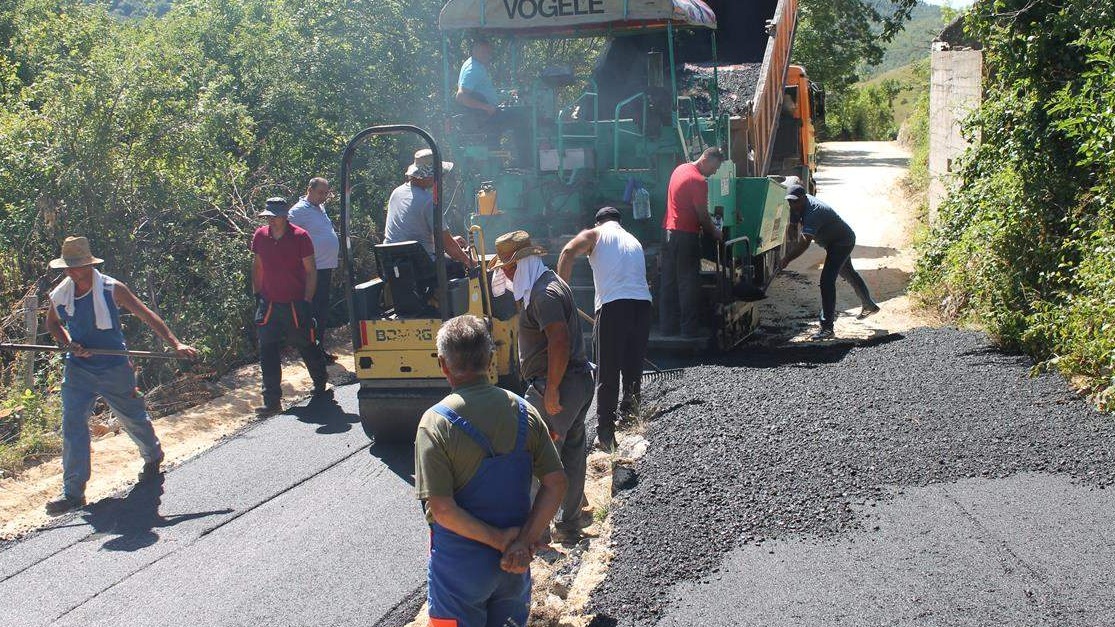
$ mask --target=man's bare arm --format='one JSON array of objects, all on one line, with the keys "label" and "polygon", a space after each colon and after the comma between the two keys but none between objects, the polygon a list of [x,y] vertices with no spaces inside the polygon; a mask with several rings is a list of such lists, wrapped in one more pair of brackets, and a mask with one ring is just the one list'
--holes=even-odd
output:
[{"label": "man's bare arm", "polygon": [[552,416],[561,412],[562,408],[560,401],[560,386],[566,372],[571,351],[571,339],[568,327],[563,320],[545,325],[544,332],[547,338],[547,348],[548,360],[546,386],[544,394],[544,406],[547,413]]},{"label": "man's bare arm", "polygon": [[561,251],[557,265],[556,271],[559,276],[568,283],[570,280],[575,258],[579,256],[591,254],[598,240],[598,232],[594,229],[587,229],[575,236]]},{"label": "man's bare arm", "polygon": [[437,524],[459,535],[489,546],[501,552],[520,534],[520,529],[516,527],[505,529],[499,529],[481,521],[460,507],[451,496],[432,496],[427,499],[427,504]]},{"label": "man's bare arm", "polygon": [[443,230],[442,237],[444,250],[449,257],[463,264],[468,268],[473,267],[473,262],[470,256],[465,252],[451,232],[447,230]]},{"label": "man's bare arm", "polygon": [[251,276],[253,291],[256,294],[260,294],[262,290],[263,271],[262,260],[259,254],[254,254]]},{"label": "man's bare arm", "polygon": [[708,211],[707,207],[703,206],[698,206],[697,211],[699,222],[703,231],[717,241],[723,240],[723,233],[718,229],[715,226]]},{"label": "man's bare arm", "polygon": [[501,564],[502,569],[515,573],[524,573],[529,566],[533,553],[533,549],[557,512],[566,493],[568,481],[563,471],[554,471],[542,477],[541,486],[527,519],[515,540],[506,548]]},{"label": "man's bare arm", "polygon": [[317,281],[317,275],[315,258],[311,255],[303,258],[303,264],[306,275],[306,282],[304,300],[308,302],[312,301],[316,291]]},{"label": "man's bare arm", "polygon": [[813,240],[812,236],[806,235],[802,233],[800,224],[796,224],[791,227],[792,234],[789,238],[790,244],[788,251],[781,263],[781,268],[785,268],[791,262],[804,253],[808,248]]},{"label": "man's bare arm", "polygon": [[192,347],[181,342],[173,333],[162,318],[148,307],[123,283],[117,282],[114,287],[113,294],[115,302],[135,315],[154,331],[167,345],[172,347],[180,356],[194,358],[198,356],[198,351]]},{"label": "man's bare arm", "polygon": [[458,103],[468,108],[484,111],[490,115],[497,111],[497,107],[493,104],[487,102],[470,90],[463,88],[459,88],[455,98]]}]

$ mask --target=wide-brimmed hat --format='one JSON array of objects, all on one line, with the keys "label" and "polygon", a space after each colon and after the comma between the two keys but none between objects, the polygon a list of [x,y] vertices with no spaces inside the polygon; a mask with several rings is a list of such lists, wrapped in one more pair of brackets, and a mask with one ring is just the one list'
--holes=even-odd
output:
[{"label": "wide-brimmed hat", "polygon": [[[434,176],[433,150],[429,149],[420,149],[414,155],[414,161],[408,168],[405,175],[414,178],[430,178]],[[451,172],[454,167],[454,163],[442,160],[442,173],[447,174]]]},{"label": "wide-brimmed hat", "polygon": [[271,197],[266,200],[266,208],[257,214],[260,217],[287,217],[290,209],[286,199],[282,197]]},{"label": "wide-brimmed hat", "polygon": [[532,244],[529,233],[523,230],[519,230],[501,235],[495,240],[496,257],[492,262],[489,269],[494,269],[509,264],[517,262],[526,257],[546,255],[546,251],[543,247]]},{"label": "wide-brimmed hat", "polygon": [[49,261],[49,267],[53,269],[75,268],[101,264],[103,260],[92,255],[90,245],[87,237],[67,237],[63,243],[60,258]]}]

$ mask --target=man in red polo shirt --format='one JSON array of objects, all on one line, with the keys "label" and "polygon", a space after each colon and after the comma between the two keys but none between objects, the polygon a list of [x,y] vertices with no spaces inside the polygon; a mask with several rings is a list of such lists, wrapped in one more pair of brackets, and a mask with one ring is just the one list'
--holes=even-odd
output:
[{"label": "man in red polo shirt", "polygon": [[699,277],[700,255],[699,235],[701,231],[719,242],[723,235],[713,224],[708,211],[708,177],[717,171],[724,160],[723,154],[719,148],[709,148],[694,162],[682,164],[675,169],[669,182],[667,198],[667,210],[663,225],[665,229],[660,261],[661,277],[659,293],[660,315],[660,330],[663,335],[701,336],[699,311],[700,305]]},{"label": "man in red polo shirt", "polygon": [[320,338],[315,337],[312,301],[316,288],[317,274],[312,240],[306,231],[289,223],[287,217],[289,208],[285,198],[268,198],[265,210],[257,215],[268,218],[268,225],[259,228],[254,234],[251,245],[253,254],[252,283],[257,299],[255,319],[258,329],[263,405],[255,411],[268,416],[281,410],[281,349],[287,344],[294,346],[300,352],[314,384],[314,398],[326,397],[331,391],[327,389],[328,378],[325,357],[321,349]]}]

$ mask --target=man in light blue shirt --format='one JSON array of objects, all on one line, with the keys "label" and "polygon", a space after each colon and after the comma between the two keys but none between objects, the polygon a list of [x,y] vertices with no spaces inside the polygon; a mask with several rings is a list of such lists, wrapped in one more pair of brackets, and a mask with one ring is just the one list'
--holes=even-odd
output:
[{"label": "man in light blue shirt", "polygon": [[[331,192],[329,182],[323,177],[314,177],[309,182],[306,194],[289,210],[288,221],[308,232],[314,248],[317,271],[317,281],[312,303],[315,320],[315,331],[324,351],[330,306],[330,288],[333,271],[338,267],[339,251],[339,238],[323,204]],[[336,361],[336,356],[326,353],[326,358],[330,361]]]},{"label": "man in light blue shirt", "polygon": [[502,134],[510,129],[516,149],[515,163],[522,167],[529,167],[534,164],[531,156],[530,137],[521,110],[500,108],[500,96],[494,85],[489,70],[492,54],[491,43],[482,39],[476,39],[472,45],[470,58],[465,61],[460,70],[456,102],[465,109],[469,124],[485,134],[489,147],[498,148]]}]

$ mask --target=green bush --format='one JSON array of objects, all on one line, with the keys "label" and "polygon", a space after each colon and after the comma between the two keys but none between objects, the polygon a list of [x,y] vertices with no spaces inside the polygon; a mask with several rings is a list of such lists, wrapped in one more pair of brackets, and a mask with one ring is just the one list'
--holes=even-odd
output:
[{"label": "green bush", "polygon": [[982,323],[1005,346],[1026,351],[1082,381],[1104,406],[1111,407],[1110,389],[1115,383],[1115,244],[1115,30],[1115,7],[1077,0],[1058,5],[1007,0],[978,4],[969,15],[968,27],[984,44],[989,73],[983,105],[968,123],[969,137],[979,140],[958,165],[959,187],[942,205],[938,221],[926,243],[914,286],[929,298],[939,300],[948,313]]},{"label": "green bush", "polygon": [[888,79],[877,85],[867,85],[860,87],[851,87],[846,92],[835,94],[826,104],[825,134],[828,138],[849,141],[872,140],[893,140],[897,134],[894,118],[894,101],[901,89],[896,81]]}]

